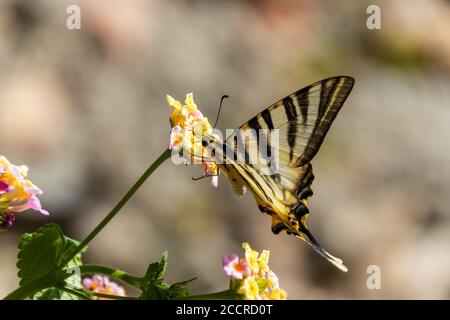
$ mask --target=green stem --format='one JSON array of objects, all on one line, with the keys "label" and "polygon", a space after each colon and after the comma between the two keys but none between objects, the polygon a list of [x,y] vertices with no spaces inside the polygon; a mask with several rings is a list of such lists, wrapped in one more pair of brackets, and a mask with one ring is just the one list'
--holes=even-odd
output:
[{"label": "green stem", "polygon": [[143,184],[147,179],[165,160],[169,159],[171,155],[171,151],[167,148],[161,155],[144,173],[129,190],[124,196],[110,212],[95,228],[62,262],[60,265],[61,269],[65,267],[78,253],[82,251],[109,222],[122,208],[130,199]]},{"label": "green stem", "polygon": [[22,300],[27,298],[39,291],[53,286],[55,285],[55,279],[52,275],[52,277],[45,277],[31,282],[21,286],[17,289],[6,296],[3,300]]},{"label": "green stem", "polygon": [[123,271],[108,267],[104,266],[92,265],[81,265],[80,268],[80,274],[102,274],[107,275],[114,278],[122,281],[136,288],[140,288],[143,280],[142,278],[131,275]]},{"label": "green stem", "polygon": [[234,300],[235,298],[234,294],[233,293],[230,289],[215,293],[196,295],[192,295],[180,298],[176,298],[179,300]]}]

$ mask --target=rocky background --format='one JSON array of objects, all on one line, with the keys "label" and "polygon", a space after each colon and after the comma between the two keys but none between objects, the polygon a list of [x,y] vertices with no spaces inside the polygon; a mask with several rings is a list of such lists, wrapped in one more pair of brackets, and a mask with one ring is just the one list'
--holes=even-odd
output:
[{"label": "rocky background", "polygon": [[[148,263],[159,259],[163,250],[170,250],[168,282],[197,277],[190,290],[195,293],[224,290],[228,283],[221,266],[221,256],[232,252],[241,253],[240,243],[247,240],[256,250],[271,249],[271,263],[290,299],[398,299],[450,299],[450,6],[448,1],[375,1],[381,8],[382,30],[368,30],[366,8],[374,1],[170,1],[4,0],[0,2],[0,152],[12,162],[30,166],[30,179],[45,191],[42,202],[51,215],[47,217],[31,213],[18,214],[15,228],[0,235],[0,298],[18,285],[15,266],[19,233],[30,232],[47,222],[59,222],[67,235],[81,240],[168,145],[170,108],[165,101],[166,93],[183,100],[185,94],[192,91],[198,105],[210,119],[214,120],[221,95],[229,94],[218,126],[223,129],[237,127],[271,103],[304,86],[332,75],[351,75],[357,79],[354,89],[313,163],[316,178],[311,206],[310,227],[326,249],[343,259],[350,270],[346,275],[324,261],[300,240],[284,235],[272,235],[269,218],[258,211],[250,194],[238,199],[222,177],[217,191],[206,180],[192,182],[201,169],[164,164],[90,246],[84,262],[111,265],[142,275]],[[66,29],[67,8],[72,3],[81,7],[82,30]],[[381,270],[381,290],[369,290],[366,285],[368,265],[378,265]]]}]

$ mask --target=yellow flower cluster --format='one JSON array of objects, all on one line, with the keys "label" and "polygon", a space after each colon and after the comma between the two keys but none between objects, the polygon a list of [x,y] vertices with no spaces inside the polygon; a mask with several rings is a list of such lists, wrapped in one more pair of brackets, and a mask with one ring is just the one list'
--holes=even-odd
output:
[{"label": "yellow flower cluster", "polygon": [[213,186],[217,186],[218,179],[218,169],[217,164],[213,162],[205,152],[206,148],[202,145],[203,137],[207,137],[212,135],[213,129],[207,118],[201,113],[194,101],[192,93],[188,93],[183,104],[167,94],[167,103],[174,108],[170,117],[171,129],[169,145],[170,150],[178,151],[182,150],[184,155],[190,155],[191,159],[191,163],[198,163],[204,170],[204,175],[213,177],[212,182]]},{"label": "yellow flower cluster", "polygon": [[170,121],[172,128],[170,139],[169,148],[171,149],[183,147],[186,150],[190,151],[191,154],[196,155],[202,155],[201,150],[202,144],[200,139],[204,136],[212,134],[212,127],[206,117],[204,117],[193,100],[193,94],[189,92],[186,96],[184,105],[172,97],[167,94],[167,103],[174,108],[173,109],[170,119]]},{"label": "yellow flower cluster", "polygon": [[243,243],[243,247],[245,251],[245,259],[249,268],[249,273],[243,276],[242,280],[238,279],[231,279],[231,286],[232,290],[245,300],[284,300],[288,297],[286,291],[280,288],[278,278],[272,270],[270,270],[268,263],[269,262],[270,252],[265,249],[261,254],[252,249],[248,243]]}]

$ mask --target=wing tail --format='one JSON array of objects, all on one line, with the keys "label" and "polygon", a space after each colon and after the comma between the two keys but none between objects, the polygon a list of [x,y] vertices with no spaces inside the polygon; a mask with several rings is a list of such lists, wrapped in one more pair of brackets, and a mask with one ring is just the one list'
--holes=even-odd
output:
[{"label": "wing tail", "polygon": [[320,255],[332,264],[339,269],[344,272],[348,272],[348,268],[343,264],[343,260],[340,259],[332,255],[325,250],[317,241],[306,227],[302,225],[303,227],[301,231],[300,230],[301,234],[298,237],[305,241],[307,243]]}]

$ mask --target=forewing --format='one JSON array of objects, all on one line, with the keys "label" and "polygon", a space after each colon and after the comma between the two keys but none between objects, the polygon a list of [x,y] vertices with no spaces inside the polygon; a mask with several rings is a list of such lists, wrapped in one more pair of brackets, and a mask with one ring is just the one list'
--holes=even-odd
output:
[{"label": "forewing", "polygon": [[[348,96],[354,84],[354,79],[346,76],[340,76],[322,80],[300,90],[273,104],[244,124],[239,129],[244,132],[250,129],[260,134],[255,138],[254,144],[260,149],[262,143],[270,143],[272,134],[262,129],[278,129],[279,139],[278,143],[279,157],[279,166],[299,167],[305,165],[315,156],[321,145],[325,136],[337,114]],[[227,140],[233,144],[233,136]]]}]

